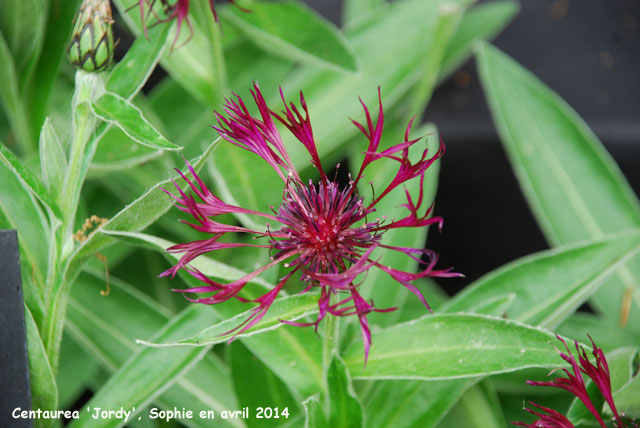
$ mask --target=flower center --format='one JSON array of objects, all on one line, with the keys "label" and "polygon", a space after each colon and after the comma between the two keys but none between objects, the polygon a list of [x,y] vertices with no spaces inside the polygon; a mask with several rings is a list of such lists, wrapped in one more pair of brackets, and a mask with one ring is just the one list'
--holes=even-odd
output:
[{"label": "flower center", "polygon": [[366,223],[356,226],[365,216],[365,210],[363,206],[363,198],[358,195],[357,190],[350,185],[341,190],[336,182],[320,182],[317,186],[311,183],[306,186],[292,182],[287,184],[284,200],[278,211],[278,216],[283,225],[280,230],[289,237],[279,240],[272,240],[272,245],[280,251],[298,250],[298,258],[291,265],[300,265],[305,271],[335,273],[343,272],[362,252],[381,237],[373,231],[377,223]]}]

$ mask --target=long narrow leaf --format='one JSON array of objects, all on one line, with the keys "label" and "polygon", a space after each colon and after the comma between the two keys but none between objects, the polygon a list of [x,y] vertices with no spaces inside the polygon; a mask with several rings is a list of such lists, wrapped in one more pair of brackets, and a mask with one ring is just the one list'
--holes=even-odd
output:
[{"label": "long narrow leaf", "polygon": [[515,296],[507,311],[509,318],[532,324],[550,328],[554,328],[571,314],[594,293],[603,282],[608,277],[627,260],[635,255],[640,249],[640,230],[602,240],[598,240],[567,247],[562,247],[523,258],[507,265],[485,276],[472,284],[441,307],[440,311],[449,313],[473,310],[473,306],[510,293]]},{"label": "long narrow leaf", "polygon": [[372,346],[366,366],[361,342],[357,342],[347,349],[344,358],[352,376],[357,379],[410,379],[433,380],[476,377],[519,370],[531,367],[558,367],[558,359],[554,344],[555,337],[551,333],[513,321],[488,316],[447,314],[443,315],[430,315],[420,319],[388,328],[372,335]]},{"label": "long narrow leaf", "polygon": [[[562,99],[506,55],[487,44],[481,42],[477,47],[477,57],[481,80],[488,99],[497,128],[525,195],[539,224],[549,241],[555,246],[603,236],[609,233],[620,232],[640,226],[640,204],[617,166],[585,123]],[[636,304],[640,308],[640,259],[635,258],[619,271],[618,277],[601,289],[594,301],[600,311],[610,316],[619,313],[623,292],[632,291]],[[640,324],[640,311],[631,311],[630,328],[637,329]]]}]

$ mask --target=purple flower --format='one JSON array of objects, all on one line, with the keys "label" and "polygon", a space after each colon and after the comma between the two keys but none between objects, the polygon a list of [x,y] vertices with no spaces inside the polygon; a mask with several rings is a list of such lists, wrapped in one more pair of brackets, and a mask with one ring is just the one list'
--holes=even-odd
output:
[{"label": "purple flower", "polygon": [[[130,9],[136,6],[140,9],[141,20],[145,36],[148,37],[148,33],[145,18],[145,6],[148,6],[149,11],[155,16],[156,20],[151,26],[176,20],[177,24],[177,31],[171,49],[173,49],[178,39],[184,21],[188,25],[190,32],[189,38],[184,42],[186,43],[193,37],[194,31],[193,26],[188,16],[190,4],[190,0],[177,0],[173,1],[167,0],[160,0],[161,4],[164,9],[164,18],[159,17],[153,9],[157,0],[138,0],[138,4],[134,5]],[[210,8],[216,22],[219,20],[215,9],[215,0],[210,0]],[[232,4],[235,0],[230,0]],[[246,9],[241,9],[246,11]]]},{"label": "purple flower", "polygon": [[[420,140],[409,138],[411,122],[406,129],[404,141],[385,150],[379,151],[384,118],[380,93],[378,120],[374,122],[366,105],[361,101],[366,117],[366,125],[352,121],[368,140],[363,162],[356,176],[343,186],[329,179],[318,155],[304,96],[300,93],[300,111],[293,103],[287,104],[280,90],[285,109],[280,113],[269,109],[256,83],[252,92],[259,113],[253,117],[241,97],[227,101],[224,110],[226,115],[215,112],[218,124],[214,127],[225,140],[264,159],[281,178],[284,187],[282,204],[271,213],[263,213],[227,204],[213,194],[191,168],[195,183],[184,177],[192,192],[188,194],[176,184],[178,195],[172,195],[178,208],[193,217],[192,228],[210,235],[207,239],[173,246],[169,251],[183,254],[176,265],[162,274],[174,276],[181,268],[207,285],[180,291],[186,293],[214,293],[210,296],[190,300],[197,303],[214,304],[234,298],[244,301],[238,294],[247,283],[269,268],[281,264],[290,269],[270,292],[255,300],[259,304],[245,322],[237,328],[239,334],[259,322],[285,284],[297,272],[304,286],[303,292],[320,289],[317,319],[311,323],[283,322],[300,326],[317,326],[327,314],[338,316],[357,315],[361,326],[366,361],[371,340],[367,319],[368,313],[392,311],[396,308],[379,309],[360,295],[355,278],[373,268],[380,269],[413,293],[429,308],[425,299],[413,282],[419,278],[438,276],[445,277],[460,276],[447,270],[433,270],[438,256],[430,250],[390,246],[380,243],[385,231],[398,228],[420,228],[433,224],[442,225],[441,217],[430,217],[432,207],[423,208],[424,199],[423,184],[426,171],[444,152],[444,145],[430,158],[424,150],[420,159],[414,163],[409,160],[409,148]],[[236,247],[269,248],[272,262],[233,282],[224,284],[213,281],[187,264],[201,254]],[[397,187],[412,179],[419,180],[419,193],[416,201],[406,190],[407,203],[401,206],[409,211],[403,218],[387,221],[371,218],[377,204]],[[320,178],[317,183],[302,181],[287,152],[274,120],[279,121],[304,145]],[[398,166],[397,174],[368,204],[357,190],[368,166],[382,158]],[[419,272],[405,272],[380,263],[370,255],[377,247],[399,252],[420,262],[423,267]],[[239,226],[220,223],[215,220],[217,216],[229,213],[259,216],[279,225],[267,225],[266,230],[254,230]],[[261,239],[264,243],[230,243],[220,239],[229,232],[247,233]]]},{"label": "purple flower", "polygon": [[[623,420],[623,416],[618,411],[613,400],[613,396],[608,365],[602,349],[597,347],[592,338],[589,335],[593,348],[593,354],[597,365],[592,364],[589,360],[586,352],[575,340],[575,345],[578,355],[577,362],[567,344],[560,336],[556,336],[565,346],[567,354],[558,351],[560,355],[571,367],[571,372],[567,369],[561,369],[568,377],[559,377],[551,381],[543,382],[527,381],[528,384],[536,386],[548,386],[565,390],[576,396],[586,407],[595,418],[602,428],[608,427],[603,418],[592,402],[588,394],[583,376],[584,373],[592,380],[612,411],[615,428],[629,428]],[[532,428],[574,428],[574,426],[565,416],[554,410],[531,403],[531,404],[547,413],[543,414],[527,408],[524,409],[540,417],[533,424],[526,424],[519,421],[512,424]],[[638,428],[640,425],[634,423],[633,428]]]}]

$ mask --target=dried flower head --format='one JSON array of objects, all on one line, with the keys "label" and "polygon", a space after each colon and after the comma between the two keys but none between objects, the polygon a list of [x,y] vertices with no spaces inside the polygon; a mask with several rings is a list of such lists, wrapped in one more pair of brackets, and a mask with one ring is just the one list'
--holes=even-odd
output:
[{"label": "dried flower head", "polygon": [[[582,375],[585,374],[592,380],[612,412],[614,426],[618,428],[627,428],[631,427],[624,422],[624,415],[619,413],[614,402],[608,365],[602,349],[597,347],[592,338],[589,336],[593,349],[593,355],[596,361],[595,365],[589,360],[586,351],[575,341],[578,358],[577,362],[568,345],[561,337],[556,336],[564,345],[567,353],[558,351],[562,359],[571,365],[571,371],[565,368],[561,369],[568,377],[558,377],[551,381],[545,382],[527,381],[528,384],[536,386],[548,386],[565,390],[576,396],[586,407],[602,428],[607,428],[607,424],[593,403],[588,393],[584,379]],[[547,414],[543,414],[527,408],[524,409],[536,415],[541,418],[530,424],[516,422],[512,424],[532,428],[574,428],[573,424],[563,415],[552,409],[540,406],[535,403],[530,403]],[[639,428],[640,424],[632,422],[631,428]]]},{"label": "dried flower head", "polygon": [[[238,327],[239,333],[256,324],[264,315],[284,285],[294,274],[299,273],[305,291],[320,289],[317,319],[311,323],[286,322],[295,326],[318,325],[327,314],[338,316],[357,315],[360,323],[367,358],[371,339],[366,315],[374,311],[385,312],[396,308],[379,309],[360,295],[355,278],[372,268],[380,269],[413,293],[429,308],[425,299],[413,282],[419,278],[438,276],[459,276],[447,270],[433,270],[438,256],[429,250],[382,245],[381,238],[386,231],[399,228],[421,228],[433,224],[442,225],[442,218],[430,216],[432,207],[423,208],[424,198],[423,186],[426,171],[444,152],[444,145],[430,158],[425,148],[420,159],[414,163],[409,160],[409,148],[421,140],[409,138],[411,123],[407,126],[403,142],[379,152],[384,119],[380,90],[378,119],[375,124],[366,105],[361,101],[366,118],[366,125],[352,121],[368,140],[363,162],[356,176],[343,186],[328,177],[319,159],[304,96],[300,92],[300,105],[304,114],[292,103],[288,106],[280,90],[285,109],[280,113],[269,109],[256,83],[252,94],[259,111],[258,117],[252,117],[241,97],[227,101],[224,108],[226,115],[216,113],[218,125],[214,127],[225,140],[263,158],[281,178],[284,186],[282,204],[271,213],[263,213],[227,204],[213,194],[194,172],[195,183],[184,177],[193,193],[188,194],[176,184],[178,195],[172,195],[178,208],[192,216],[195,222],[188,224],[196,230],[210,234],[211,238],[173,246],[169,251],[183,254],[176,265],[162,274],[174,276],[181,268],[207,285],[180,291],[187,293],[214,293],[191,301],[213,305],[237,297],[244,286],[263,271],[281,263],[290,269],[271,291],[254,301],[259,304],[244,324]],[[227,284],[215,282],[190,266],[189,262],[204,253],[235,247],[256,247],[269,249],[272,261],[244,277]],[[420,180],[417,200],[406,191],[407,203],[401,206],[409,210],[405,217],[390,221],[371,218],[377,204],[398,186],[412,179]],[[285,148],[274,119],[279,121],[304,145],[321,179],[316,183],[302,181]],[[390,160],[399,167],[395,176],[369,203],[357,191],[367,166],[382,159]],[[398,270],[380,263],[370,255],[377,247],[399,252],[420,262],[424,267],[417,273]],[[239,226],[223,224],[214,220],[217,216],[230,213],[258,216],[278,224],[262,230],[254,230]],[[220,238],[228,232],[248,233],[265,240],[263,244],[221,242]]]}]

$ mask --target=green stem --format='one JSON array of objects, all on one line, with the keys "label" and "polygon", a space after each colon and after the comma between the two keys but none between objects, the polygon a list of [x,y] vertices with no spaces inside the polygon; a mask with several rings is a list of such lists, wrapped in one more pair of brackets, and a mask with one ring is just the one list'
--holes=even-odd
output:
[{"label": "green stem", "polygon": [[[322,364],[325,383],[325,391],[328,392],[328,385],[326,384],[327,374],[333,358],[338,353],[339,345],[339,317],[329,314],[324,320],[324,330],[322,354]],[[329,305],[337,304],[338,298],[338,294],[331,294]]]},{"label": "green stem", "polygon": [[90,103],[101,95],[104,91],[104,84],[102,78],[99,74],[91,74],[80,71],[76,72],[76,85],[72,108],[74,123],[74,135],[71,145],[68,167],[59,201],[63,216],[62,225],[56,238],[59,244],[59,261],[54,283],[47,291],[45,301],[47,309],[45,329],[43,336],[47,353],[55,375],[57,371],[60,349],[70,287],[62,276],[64,269],[64,261],[73,250],[73,230],[81,191],[86,173],[86,165],[92,160],[87,158],[87,145],[90,140],[96,126],[96,119],[91,110]]}]

